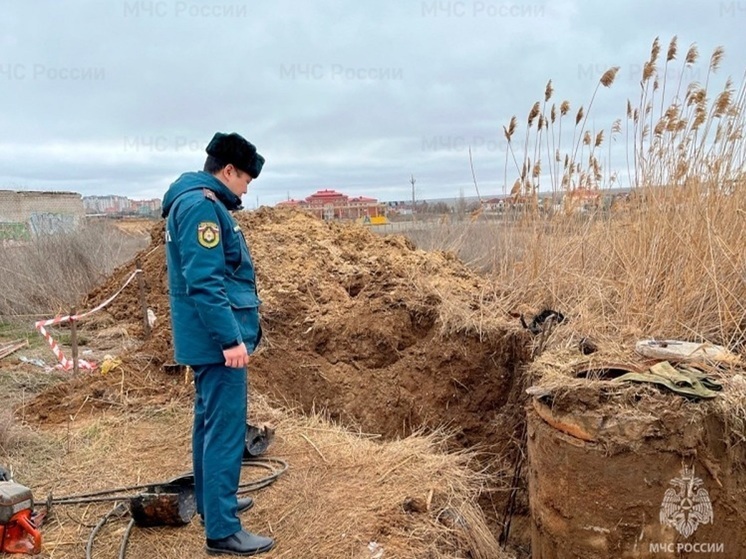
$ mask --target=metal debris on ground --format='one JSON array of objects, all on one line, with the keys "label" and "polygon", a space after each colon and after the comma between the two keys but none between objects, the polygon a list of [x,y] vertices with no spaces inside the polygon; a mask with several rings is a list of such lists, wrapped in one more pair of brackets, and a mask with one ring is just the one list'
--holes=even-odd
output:
[{"label": "metal debris on ground", "polygon": [[547,327],[564,322],[565,316],[561,312],[550,309],[544,309],[533,317],[530,323],[527,324],[523,315],[520,315],[520,320],[523,328],[527,329],[533,334],[541,334],[545,329]]},{"label": "metal debris on ground", "polygon": [[274,429],[266,425],[260,428],[247,423],[246,436],[246,444],[244,454],[244,460],[248,460],[259,457],[265,452],[270,445],[274,437]]}]

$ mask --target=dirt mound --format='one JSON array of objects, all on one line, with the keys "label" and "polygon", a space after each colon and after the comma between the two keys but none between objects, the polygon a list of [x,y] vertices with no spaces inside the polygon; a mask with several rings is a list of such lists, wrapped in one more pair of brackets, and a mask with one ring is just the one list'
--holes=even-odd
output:
[{"label": "dirt mound", "polygon": [[[360,226],[326,223],[304,213],[288,210],[265,209],[236,216],[246,236],[257,267],[265,339],[251,366],[253,388],[282,402],[300,406],[303,410],[326,409],[330,416],[364,431],[396,438],[422,426],[450,425],[463,445],[483,444],[492,439],[504,413],[519,414],[514,379],[527,358],[523,334],[513,327],[508,316],[487,295],[481,278],[448,253],[418,251],[405,237],[381,237]],[[162,221],[151,230],[152,245],[139,254],[149,306],[158,318],[151,338],[142,347],[138,356],[156,366],[172,361],[172,353]],[[142,313],[135,281],[106,310],[117,326],[126,328],[133,337],[143,336]],[[118,289],[135,268],[131,263],[117,270],[107,282],[89,295],[84,307],[96,305]]]}]

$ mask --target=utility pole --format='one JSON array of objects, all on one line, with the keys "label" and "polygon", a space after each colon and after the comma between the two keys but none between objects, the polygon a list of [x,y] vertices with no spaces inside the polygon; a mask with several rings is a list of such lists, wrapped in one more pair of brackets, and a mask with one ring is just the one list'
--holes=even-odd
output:
[{"label": "utility pole", "polygon": [[412,220],[414,223],[415,219],[415,212],[416,204],[415,187],[416,179],[411,174],[410,182],[412,189]]}]

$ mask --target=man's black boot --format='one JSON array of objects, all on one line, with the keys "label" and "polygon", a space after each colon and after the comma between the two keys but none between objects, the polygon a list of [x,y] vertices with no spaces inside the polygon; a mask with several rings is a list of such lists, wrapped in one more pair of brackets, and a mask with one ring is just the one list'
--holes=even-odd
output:
[{"label": "man's black boot", "polygon": [[[243,498],[237,498],[237,513],[239,514],[245,511],[251,509],[254,505],[254,500],[250,497]],[[204,518],[200,515],[200,522],[204,527]]]},{"label": "man's black boot", "polygon": [[254,534],[242,530],[228,537],[214,540],[212,539],[206,539],[206,548],[208,553],[212,555],[224,554],[229,555],[248,556],[260,554],[271,550],[274,546],[274,540],[270,538]]},{"label": "man's black boot", "polygon": [[237,500],[238,505],[237,506],[237,513],[241,513],[252,508],[254,504],[253,498],[249,497],[239,498]]}]

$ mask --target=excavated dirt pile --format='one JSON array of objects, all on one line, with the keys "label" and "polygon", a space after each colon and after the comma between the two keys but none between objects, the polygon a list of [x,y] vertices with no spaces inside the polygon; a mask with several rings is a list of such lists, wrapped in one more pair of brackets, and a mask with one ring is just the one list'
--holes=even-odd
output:
[{"label": "excavated dirt pile", "polygon": [[[306,413],[320,412],[352,429],[392,440],[420,429],[447,428],[453,447],[477,450],[490,481],[479,499],[496,535],[503,518],[525,415],[524,368],[530,357],[530,340],[495,298],[494,289],[451,254],[421,251],[402,236],[380,236],[360,226],[327,223],[293,210],[262,209],[256,212],[236,214],[254,258],[262,307],[263,342],[249,364],[251,388],[282,405],[298,408]],[[82,375],[45,392],[27,406],[26,415],[45,423],[63,423],[89,409],[150,405],[158,407],[193,395],[186,375],[170,373],[173,363],[163,221],[151,229],[151,245],[138,255],[147,303],[157,317],[150,339],[143,343],[143,313],[137,280],[130,283],[112,303],[82,326],[94,337],[118,336],[132,348],[120,368],[104,375]],[[136,268],[134,261],[120,268],[80,306],[90,309],[118,291]],[[528,540],[526,491],[512,508],[516,518],[514,533],[525,545]]]},{"label": "excavated dirt pile", "polygon": [[[452,255],[418,250],[403,237],[381,237],[359,226],[326,223],[299,212],[266,209],[236,216],[245,234],[257,268],[264,338],[250,365],[251,390],[267,397],[255,397],[249,420],[261,424],[269,412],[256,402],[267,402],[275,409],[290,407],[302,411],[313,424],[294,439],[287,422],[269,420],[278,429],[274,449],[291,463],[281,494],[274,488],[259,500],[277,499],[259,530],[278,529],[285,556],[379,556],[378,545],[393,557],[502,557],[496,538],[508,496],[509,468],[517,449],[515,431],[525,420],[522,372],[528,359],[529,339],[488,294],[493,290]],[[106,371],[84,372],[47,390],[24,406],[24,417],[51,430],[70,432],[79,426],[111,419],[157,431],[159,459],[142,463],[159,471],[168,458],[181,457],[188,464],[189,400],[194,396],[188,373],[173,366],[163,222],[151,229],[151,244],[79,305],[90,310],[120,290],[139,264],[142,272],[101,312],[80,323],[79,331],[93,359],[101,363],[105,352],[122,362]],[[152,335],[144,342],[139,278],[147,305],[157,317]],[[329,437],[330,425],[316,411],[357,432],[342,440]],[[432,470],[422,468],[424,452],[415,446],[420,439],[434,441]],[[132,458],[142,459],[117,447],[116,463],[132,473]],[[524,495],[513,512],[524,519],[522,542],[528,543],[525,516],[529,510]],[[440,433],[402,438],[416,430],[431,431],[443,426],[453,435],[446,439]],[[175,414],[182,420],[169,431],[161,422]],[[202,531],[196,531],[190,545],[200,547]],[[85,461],[86,476],[99,460]],[[300,417],[294,411],[278,413],[276,417]],[[475,453],[450,453],[467,447]],[[400,456],[389,450],[410,449]],[[58,531],[53,537],[71,541]],[[444,469],[452,456],[453,469]]]},{"label": "excavated dirt pile", "polygon": [[[488,295],[482,279],[449,254],[420,251],[403,237],[381,237],[359,226],[326,223],[298,211],[263,209],[237,216],[254,258],[262,307],[264,340],[250,367],[252,389],[305,411],[326,410],[330,417],[360,430],[393,438],[421,427],[447,426],[456,433],[455,441],[462,446],[479,445],[499,454],[509,446],[515,425],[521,421],[519,370],[528,359],[526,337]],[[162,221],[151,230],[152,244],[140,254],[148,305],[158,317],[152,336],[130,360],[128,371],[149,371],[173,361]],[[113,377],[108,388],[97,383],[69,383],[42,397],[35,406],[48,420],[62,419],[85,403],[81,396],[89,396],[87,405],[108,401],[103,392],[122,389],[119,379]],[[124,330],[132,338],[140,339],[143,330],[137,283],[133,281],[90,327]],[[118,269],[84,304],[88,309],[118,290],[135,268],[133,263]],[[168,399],[167,390],[182,392],[184,384],[163,375],[157,390],[159,399]]]}]

